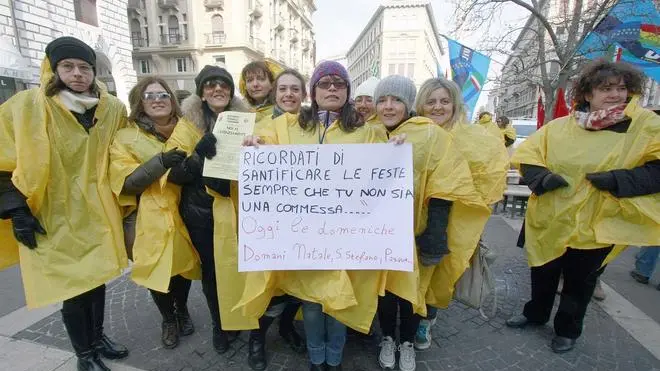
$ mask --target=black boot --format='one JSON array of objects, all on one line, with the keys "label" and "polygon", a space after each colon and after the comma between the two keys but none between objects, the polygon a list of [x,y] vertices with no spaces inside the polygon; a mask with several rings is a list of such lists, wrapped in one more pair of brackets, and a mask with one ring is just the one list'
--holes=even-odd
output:
[{"label": "black boot", "polygon": [[149,289],[150,294],[163,318],[162,327],[161,341],[165,349],[174,349],[179,343],[179,333],[177,319],[175,312],[174,299],[172,293],[164,293]]},{"label": "black boot", "polygon": [[114,342],[103,333],[104,312],[105,304],[105,284],[93,290],[93,300],[91,308],[90,318],[93,328],[93,335],[92,340],[93,346],[100,355],[108,359],[121,359],[128,356],[128,349],[124,346]]},{"label": "black boot", "polygon": [[61,310],[63,322],[77,357],[77,371],[109,371],[110,369],[104,365],[92,345],[92,336],[93,332],[89,321],[84,320],[88,318],[91,304],[91,297],[86,293],[79,296],[64,301],[62,310]]},{"label": "black boot", "polygon": [[259,319],[260,328],[253,330],[250,332],[248,348],[248,364],[251,369],[259,371],[266,369],[267,365],[265,342],[267,332],[274,319],[273,317],[263,316]]},{"label": "black boot", "polygon": [[221,329],[220,324],[213,324],[213,331],[212,340],[213,346],[215,350],[218,354],[222,354],[228,351],[229,347],[229,341],[228,337],[227,332]]},{"label": "black boot", "polygon": [[181,336],[187,336],[193,334],[195,330],[194,325],[187,309],[187,304],[188,296],[191,285],[191,281],[179,275],[171,278],[170,285],[170,292],[173,298],[174,302],[175,311],[179,334]]}]

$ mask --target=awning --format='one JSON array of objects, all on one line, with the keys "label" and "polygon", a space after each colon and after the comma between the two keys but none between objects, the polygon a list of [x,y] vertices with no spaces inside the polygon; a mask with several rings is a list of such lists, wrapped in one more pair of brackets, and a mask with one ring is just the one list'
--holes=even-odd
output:
[{"label": "awning", "polygon": [[29,66],[28,59],[24,58],[10,40],[5,37],[0,37],[0,76],[13,78],[30,81],[32,77]]}]

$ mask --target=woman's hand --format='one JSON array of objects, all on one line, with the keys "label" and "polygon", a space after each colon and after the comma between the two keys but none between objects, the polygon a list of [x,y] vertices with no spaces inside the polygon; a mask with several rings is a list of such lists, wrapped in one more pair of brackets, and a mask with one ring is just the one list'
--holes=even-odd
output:
[{"label": "woman's hand", "polygon": [[212,159],[217,153],[216,145],[217,141],[216,136],[212,133],[206,133],[200,140],[195,147],[195,151],[200,157],[204,157],[208,159]]},{"label": "woman's hand", "polygon": [[389,138],[388,143],[394,143],[395,145],[399,145],[404,144],[407,138],[407,134],[406,133],[402,133],[402,134],[395,135]]},{"label": "woman's hand", "polygon": [[253,146],[258,148],[259,144],[264,144],[263,138],[262,140],[259,136],[251,135],[247,135],[243,140],[242,145],[245,146]]}]

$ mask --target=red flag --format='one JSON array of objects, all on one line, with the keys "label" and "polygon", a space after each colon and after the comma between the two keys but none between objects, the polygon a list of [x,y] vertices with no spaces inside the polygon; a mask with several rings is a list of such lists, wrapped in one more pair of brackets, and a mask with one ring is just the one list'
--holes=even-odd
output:
[{"label": "red flag", "polygon": [[541,94],[539,94],[537,106],[537,129],[539,129],[544,125],[545,115],[544,106]]},{"label": "red flag", "polygon": [[555,104],[555,106],[553,112],[553,119],[555,119],[566,116],[569,114],[569,110],[565,100],[564,92],[564,88],[559,88],[557,91],[557,98]]}]

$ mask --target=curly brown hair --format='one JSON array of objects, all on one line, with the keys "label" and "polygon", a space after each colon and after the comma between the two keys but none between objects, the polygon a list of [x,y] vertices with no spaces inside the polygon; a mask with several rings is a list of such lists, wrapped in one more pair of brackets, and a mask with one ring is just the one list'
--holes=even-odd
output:
[{"label": "curly brown hair", "polygon": [[580,72],[573,90],[573,99],[577,107],[583,107],[589,104],[586,97],[592,94],[594,89],[611,85],[618,84],[621,80],[625,84],[629,96],[643,94],[646,79],[645,74],[630,64],[623,62],[612,62],[607,60],[601,59],[592,62],[586,65]]},{"label": "curly brown hair", "polygon": [[[266,77],[271,84],[271,92],[273,87],[273,83],[275,79],[275,77],[272,72],[264,61],[253,61],[255,62],[248,63],[243,69],[241,73],[241,79],[247,83],[247,80],[250,75],[262,75]],[[245,97],[250,104],[254,106],[258,103],[246,92]],[[274,100],[272,100],[270,91],[266,98],[266,104],[273,104]]]},{"label": "curly brown hair", "polygon": [[128,118],[131,121],[136,121],[136,119],[144,114],[143,95],[148,86],[156,83],[161,85],[166,92],[170,94],[170,98],[172,109],[170,116],[174,119],[177,119],[183,115],[174,93],[164,79],[156,76],[147,76],[143,78],[133,87],[129,93],[129,101],[131,112]]}]

